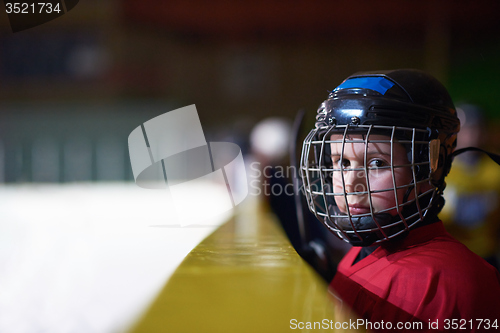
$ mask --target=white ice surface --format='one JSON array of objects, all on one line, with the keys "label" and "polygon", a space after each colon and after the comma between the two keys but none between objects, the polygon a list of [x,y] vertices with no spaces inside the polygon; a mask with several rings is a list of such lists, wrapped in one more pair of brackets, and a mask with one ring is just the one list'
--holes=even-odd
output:
[{"label": "white ice surface", "polygon": [[[182,226],[167,190],[145,190],[132,183],[128,184],[13,185],[0,186],[0,333],[37,332],[63,333],[124,332],[140,316],[164,285],[177,266],[194,247],[229,217],[229,212],[210,221],[200,221],[201,226]],[[207,191],[207,198],[215,199],[228,194],[204,188],[195,190]]]}]

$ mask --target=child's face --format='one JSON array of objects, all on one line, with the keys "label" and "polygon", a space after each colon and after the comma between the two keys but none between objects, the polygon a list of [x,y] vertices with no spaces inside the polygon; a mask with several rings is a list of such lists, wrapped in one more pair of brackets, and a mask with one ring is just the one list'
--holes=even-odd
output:
[{"label": "child's face", "polygon": [[[397,215],[394,187],[394,180],[398,187],[410,184],[413,178],[407,155],[406,150],[401,144],[394,142],[393,150],[394,179],[391,168],[391,142],[368,143],[366,167],[368,172],[369,190],[365,170],[350,170],[364,168],[365,158],[365,142],[355,142],[353,143],[345,143],[342,160],[340,160],[342,149],[342,143],[331,143],[331,149],[333,168],[338,170],[342,164],[344,170],[343,175],[346,193],[361,192],[371,192],[371,199],[374,213],[384,212],[393,215]],[[342,213],[347,213],[346,203],[349,207],[350,215],[367,214],[371,213],[369,193],[354,195],[347,195],[347,204],[343,195],[335,195],[335,202]],[[334,193],[344,193],[341,171],[333,171],[332,176]],[[408,186],[397,190],[397,203],[401,205]],[[381,135],[370,135],[369,140],[381,140],[390,141],[389,137]],[[347,140],[364,140],[363,136],[359,134],[348,135]],[[343,134],[335,134],[331,136],[331,140],[342,140]],[[379,190],[387,191],[372,193]],[[413,193],[409,199],[414,198]]]}]

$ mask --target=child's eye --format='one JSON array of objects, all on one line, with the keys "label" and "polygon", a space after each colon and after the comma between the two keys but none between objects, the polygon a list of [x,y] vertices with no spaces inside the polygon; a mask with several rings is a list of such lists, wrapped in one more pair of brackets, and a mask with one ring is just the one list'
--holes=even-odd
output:
[{"label": "child's eye", "polygon": [[384,160],[380,159],[374,159],[370,161],[369,166],[369,167],[376,168],[383,167],[388,165]]},{"label": "child's eye", "polygon": [[347,159],[336,159],[338,160],[334,160],[334,165],[337,165],[339,167],[346,168],[350,166],[350,161]]}]

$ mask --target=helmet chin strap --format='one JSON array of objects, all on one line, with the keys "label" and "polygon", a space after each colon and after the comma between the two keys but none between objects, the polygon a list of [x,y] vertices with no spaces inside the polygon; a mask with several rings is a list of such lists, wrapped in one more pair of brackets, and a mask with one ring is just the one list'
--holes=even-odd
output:
[{"label": "helmet chin strap", "polygon": [[[378,229],[379,228],[372,217],[373,216],[351,217],[352,218],[345,216],[335,218],[336,223],[345,231],[353,231],[350,221],[358,233],[346,233],[349,243],[354,246],[370,246],[376,241],[380,239],[381,233]],[[377,213],[379,214],[374,214],[377,221],[381,226],[387,225],[398,221],[399,216],[393,216],[387,213]],[[368,232],[364,230],[377,229],[376,231]]]}]

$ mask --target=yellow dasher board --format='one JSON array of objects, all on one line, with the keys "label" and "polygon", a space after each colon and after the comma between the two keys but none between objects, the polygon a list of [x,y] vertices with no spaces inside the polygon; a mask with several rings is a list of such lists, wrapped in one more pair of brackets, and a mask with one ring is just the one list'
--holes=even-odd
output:
[{"label": "yellow dasher board", "polygon": [[325,327],[325,322],[334,321],[334,306],[327,290],[327,285],[296,253],[272,214],[263,209],[261,204],[256,204],[248,197],[243,207],[239,207],[234,217],[218,229],[195,248],[182,262],[151,306],[131,332],[218,332],[263,332],[318,331],[319,324],[313,329],[307,329],[307,323],[320,323]]}]

